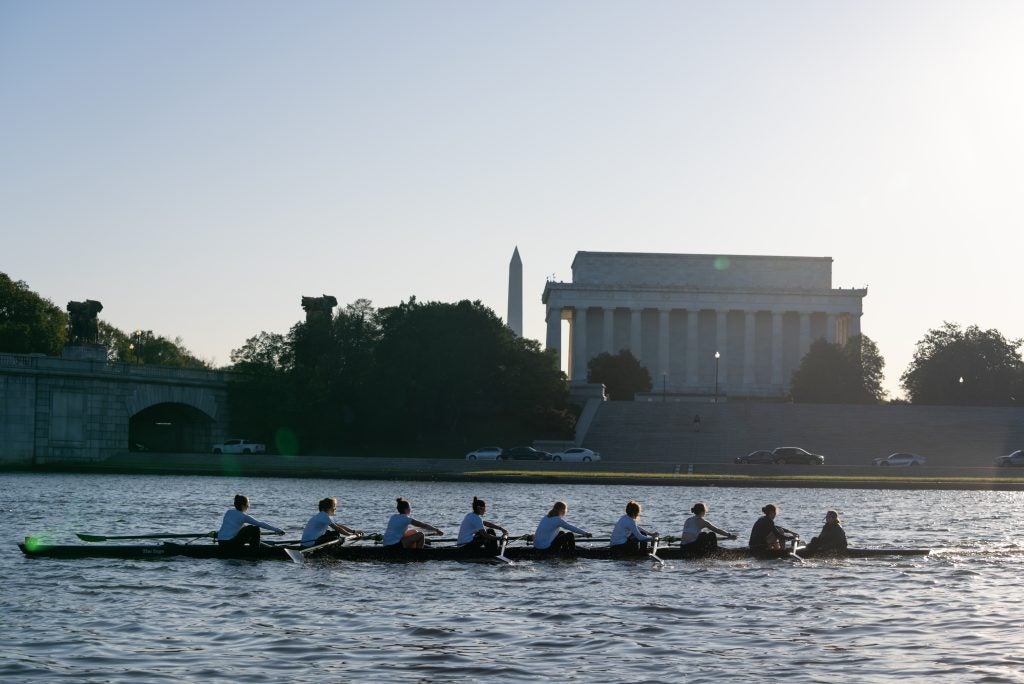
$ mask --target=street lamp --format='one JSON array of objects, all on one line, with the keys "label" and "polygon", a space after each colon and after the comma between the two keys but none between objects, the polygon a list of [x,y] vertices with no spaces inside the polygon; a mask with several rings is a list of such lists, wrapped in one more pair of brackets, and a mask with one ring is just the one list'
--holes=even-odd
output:
[{"label": "street lamp", "polygon": [[716,350],[715,355],[716,366],[715,364],[715,380],[714,401],[717,405],[718,391],[718,383],[719,369],[720,353]]},{"label": "street lamp", "polygon": [[663,403],[667,402],[666,395],[666,387],[667,373],[663,373]]}]

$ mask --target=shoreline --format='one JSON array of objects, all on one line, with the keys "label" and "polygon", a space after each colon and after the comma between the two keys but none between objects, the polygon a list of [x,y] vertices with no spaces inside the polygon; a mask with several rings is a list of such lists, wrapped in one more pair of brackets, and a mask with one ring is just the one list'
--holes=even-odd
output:
[{"label": "shoreline", "polygon": [[70,463],[65,461],[33,464],[0,464],[0,474],[25,473],[191,476],[272,477],[321,479],[384,480],[565,484],[570,485],[592,484],[656,486],[768,488],[826,488],[855,489],[1024,491],[1024,472],[1016,469],[971,467],[955,468],[906,468],[896,472],[856,466],[793,466],[780,473],[777,466],[754,468],[721,463],[674,464],[670,463],[493,463],[452,459],[381,458],[314,456],[293,457],[190,454],[150,454],[121,453],[102,461]]}]

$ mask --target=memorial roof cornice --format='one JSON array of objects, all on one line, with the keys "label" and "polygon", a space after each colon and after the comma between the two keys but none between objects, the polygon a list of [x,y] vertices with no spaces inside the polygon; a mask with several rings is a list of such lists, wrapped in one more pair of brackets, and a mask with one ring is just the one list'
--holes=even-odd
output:
[{"label": "memorial roof cornice", "polygon": [[716,287],[677,285],[640,285],[618,284],[585,284],[566,282],[547,281],[542,298],[542,303],[547,303],[549,294],[551,290],[589,292],[619,292],[693,294],[709,295],[724,294],[732,295],[741,294],[762,296],[769,295],[785,295],[843,297],[855,296],[866,297],[868,288],[832,288],[820,289],[782,288]]}]

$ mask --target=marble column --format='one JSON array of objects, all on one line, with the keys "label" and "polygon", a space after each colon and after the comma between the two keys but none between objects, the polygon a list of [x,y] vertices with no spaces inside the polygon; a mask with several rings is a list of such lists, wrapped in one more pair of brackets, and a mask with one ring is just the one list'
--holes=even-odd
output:
[{"label": "marble column", "polygon": [[546,325],[546,348],[559,350],[561,347],[561,310],[550,306],[547,310]]},{"label": "marble column", "polygon": [[586,307],[578,307],[574,309],[573,326],[573,336],[572,373],[571,380],[585,383],[587,376],[587,311]]},{"label": "marble column", "polygon": [[658,375],[663,378],[663,388],[664,386],[664,377],[669,375],[670,350],[669,349],[669,325],[670,309],[659,309],[658,371]]},{"label": "marble column", "polygon": [[810,336],[810,313],[800,313],[799,324],[799,353],[801,361],[809,351],[811,339]]},{"label": "marble column", "polygon": [[744,349],[743,382],[744,388],[748,390],[752,389],[756,385],[755,368],[755,343],[756,321],[756,312],[752,311],[746,311],[744,321]]},{"label": "marble column", "polygon": [[614,330],[614,317],[615,309],[611,307],[607,307],[603,309],[603,322],[602,351],[606,352],[610,354],[615,354],[617,350],[613,350],[614,342],[613,334]]},{"label": "marble column", "polygon": [[630,348],[631,352],[636,359],[642,363],[642,309],[634,308],[631,311],[630,338]]},{"label": "marble column", "polygon": [[691,389],[695,389],[699,385],[698,364],[698,351],[699,333],[698,324],[699,310],[689,309],[687,313],[686,379],[686,383]]},{"label": "marble column", "polygon": [[852,336],[861,335],[861,318],[862,314],[856,313],[850,313],[850,335]]},{"label": "marble column", "polygon": [[829,313],[826,318],[826,327],[825,332],[826,334],[825,338],[827,342],[835,344],[837,340],[837,328],[836,330],[837,322],[837,318],[835,314]]},{"label": "marble column", "polygon": [[783,383],[783,314],[780,312],[772,312],[771,359],[771,385],[780,387]]}]

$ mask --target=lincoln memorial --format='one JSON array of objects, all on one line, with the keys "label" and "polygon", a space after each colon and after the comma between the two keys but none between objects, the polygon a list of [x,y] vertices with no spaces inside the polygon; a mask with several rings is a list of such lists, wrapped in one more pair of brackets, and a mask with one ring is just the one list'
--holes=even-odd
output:
[{"label": "lincoln memorial", "polygon": [[587,361],[600,353],[628,350],[651,372],[653,391],[689,395],[712,394],[716,384],[720,393],[735,396],[774,397],[788,392],[790,378],[815,338],[844,344],[850,336],[859,334],[863,300],[868,290],[832,288],[832,257],[741,256],[603,252],[578,252],[572,264],[572,283],[548,281],[541,298],[546,307],[546,347],[562,349],[562,320],[568,321],[569,378],[575,382],[586,382]]}]

